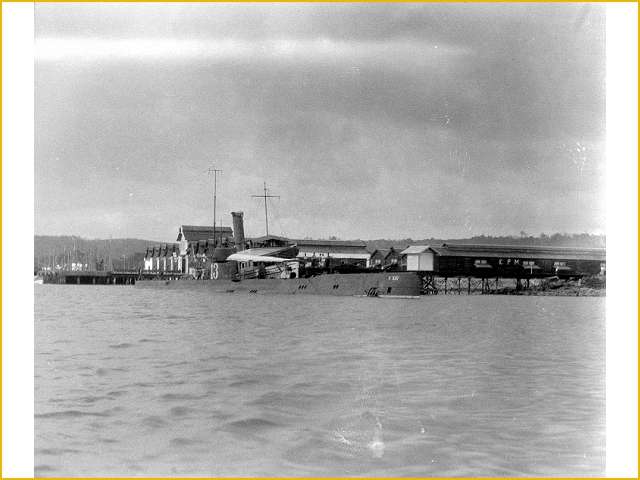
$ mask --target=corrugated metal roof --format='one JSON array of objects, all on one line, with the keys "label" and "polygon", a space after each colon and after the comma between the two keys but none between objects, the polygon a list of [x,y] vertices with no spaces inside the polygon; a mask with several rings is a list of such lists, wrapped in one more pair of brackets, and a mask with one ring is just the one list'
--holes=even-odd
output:
[{"label": "corrugated metal roof", "polygon": [[606,250],[603,248],[584,248],[537,246],[482,245],[476,244],[453,244],[449,243],[431,247],[438,255],[443,256],[501,258],[544,259],[583,260],[606,261]]},{"label": "corrugated metal roof", "polygon": [[365,247],[352,246],[328,245],[298,245],[298,248],[301,253],[303,252],[311,254],[316,253],[324,253],[332,255],[345,254],[356,254],[367,255],[367,259],[370,255],[370,254]]},{"label": "corrugated metal roof", "polygon": [[[178,234],[177,241],[182,240],[181,235],[184,235],[185,239],[189,241],[194,241],[205,240],[214,238],[214,231],[213,226],[204,226],[182,225]],[[228,236],[232,236],[232,231],[231,227],[221,226],[216,226],[215,231],[217,236],[225,235]]]},{"label": "corrugated metal roof", "polygon": [[293,241],[299,246],[315,246],[340,247],[361,248],[366,249],[366,242],[359,240],[319,240],[299,239]]},{"label": "corrugated metal roof", "polygon": [[269,240],[276,240],[284,242],[292,242],[288,238],[280,236],[274,235],[267,235],[269,236],[264,236],[252,238],[247,239],[257,243],[261,242],[265,242]]}]

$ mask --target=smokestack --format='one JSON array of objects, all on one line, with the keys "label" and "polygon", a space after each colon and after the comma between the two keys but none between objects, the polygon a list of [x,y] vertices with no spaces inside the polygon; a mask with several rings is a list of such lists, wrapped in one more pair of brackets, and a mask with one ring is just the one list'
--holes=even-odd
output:
[{"label": "smokestack", "polygon": [[243,251],[245,248],[245,241],[243,221],[243,212],[231,212],[233,220],[233,229],[234,241],[237,251]]}]

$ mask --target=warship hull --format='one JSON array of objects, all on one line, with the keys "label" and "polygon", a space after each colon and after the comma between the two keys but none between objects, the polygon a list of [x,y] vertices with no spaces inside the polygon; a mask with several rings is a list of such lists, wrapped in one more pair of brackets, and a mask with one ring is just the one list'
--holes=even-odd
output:
[{"label": "warship hull", "polygon": [[307,295],[358,296],[400,298],[419,297],[421,288],[421,279],[417,274],[410,272],[377,272],[375,273],[323,274],[306,278],[282,279],[247,279],[236,281],[229,279],[212,279],[140,280],[134,285],[138,288],[148,288],[202,290],[218,293],[274,294]]}]

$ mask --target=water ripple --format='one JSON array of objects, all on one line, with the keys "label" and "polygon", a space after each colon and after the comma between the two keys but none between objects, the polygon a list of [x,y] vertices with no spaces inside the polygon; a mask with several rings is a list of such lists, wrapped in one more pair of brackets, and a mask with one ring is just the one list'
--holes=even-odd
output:
[{"label": "water ripple", "polygon": [[35,473],[39,476],[224,476],[284,477],[603,476],[605,455],[604,298],[437,296],[414,301],[382,302],[371,299],[216,295],[204,291],[176,292],[102,286],[82,288],[42,285],[35,295]]}]

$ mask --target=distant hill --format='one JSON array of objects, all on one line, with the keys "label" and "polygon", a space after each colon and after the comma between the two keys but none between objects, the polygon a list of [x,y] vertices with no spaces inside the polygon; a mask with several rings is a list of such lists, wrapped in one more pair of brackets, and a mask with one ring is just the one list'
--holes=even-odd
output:
[{"label": "distant hill", "polygon": [[144,253],[148,245],[160,243],[152,241],[139,239],[88,239],[76,236],[45,236],[35,235],[34,240],[34,265],[37,269],[38,265],[50,265],[54,258],[57,264],[68,263],[70,257],[72,262],[77,258],[78,262],[92,264],[102,261],[107,265],[110,258],[114,268],[118,269],[123,267],[126,259],[127,267],[134,266],[139,267],[143,265]]},{"label": "distant hill", "polygon": [[564,234],[556,233],[551,235],[542,234],[538,236],[529,236],[523,235],[518,237],[512,236],[491,236],[483,235],[462,239],[440,239],[432,238],[415,240],[410,238],[399,240],[384,239],[366,240],[367,246],[370,251],[377,249],[386,249],[391,247],[404,249],[409,245],[436,245],[444,243],[473,244],[504,245],[524,246],[522,245],[539,246],[570,247],[597,248],[604,248],[606,245],[606,236],[602,235],[582,234]]},{"label": "distant hill", "polygon": [[[124,267],[125,261],[128,267],[141,268],[143,264],[144,253],[148,245],[157,244],[161,242],[139,239],[87,239],[76,236],[43,236],[35,235],[34,240],[34,267],[50,265],[53,260],[58,264],[62,264],[69,260],[92,264],[103,261],[106,266],[110,259],[114,268],[119,269]],[[483,235],[464,239],[439,239],[433,238],[416,240],[409,238],[397,240],[387,239],[364,240],[369,251],[377,249],[386,249],[392,246],[399,249],[403,249],[412,244],[427,245],[436,245],[444,243],[510,245],[530,245],[572,247],[606,247],[606,237],[602,235],[580,234],[562,234],[556,233],[551,235],[529,236],[523,235],[519,237],[507,236],[500,236],[496,237]]]}]

